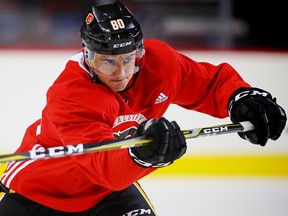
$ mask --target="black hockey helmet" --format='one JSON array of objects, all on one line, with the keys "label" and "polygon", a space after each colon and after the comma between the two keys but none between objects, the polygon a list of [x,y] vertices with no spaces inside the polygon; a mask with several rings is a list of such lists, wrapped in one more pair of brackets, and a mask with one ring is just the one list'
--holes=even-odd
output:
[{"label": "black hockey helmet", "polygon": [[82,40],[83,46],[88,48],[89,50],[97,53],[111,55],[122,54],[131,52],[135,50],[139,50],[144,49],[143,40],[143,34],[141,28],[139,24],[132,14],[125,5],[123,5],[120,1],[116,1],[114,4],[110,4],[98,6],[92,6],[87,12],[83,23],[80,30],[80,35]]}]

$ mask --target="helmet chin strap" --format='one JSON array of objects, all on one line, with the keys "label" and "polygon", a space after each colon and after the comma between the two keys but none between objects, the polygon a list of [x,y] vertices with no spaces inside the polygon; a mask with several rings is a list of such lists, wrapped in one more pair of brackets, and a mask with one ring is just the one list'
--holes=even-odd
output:
[{"label": "helmet chin strap", "polygon": [[89,69],[89,73],[94,83],[101,84],[103,84],[99,78],[95,73],[96,72],[92,71],[89,67],[88,71]]},{"label": "helmet chin strap", "polygon": [[100,80],[96,74],[88,65],[85,60],[85,59],[84,57],[84,62],[83,62],[85,67],[87,70],[87,71],[91,78],[93,82],[99,84],[103,84]]}]

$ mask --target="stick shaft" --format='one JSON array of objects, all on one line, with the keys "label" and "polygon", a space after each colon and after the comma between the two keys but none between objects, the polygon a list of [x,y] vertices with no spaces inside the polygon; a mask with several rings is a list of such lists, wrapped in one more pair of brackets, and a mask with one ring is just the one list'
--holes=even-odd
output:
[{"label": "stick shaft", "polygon": [[[44,149],[33,150],[26,152],[7,154],[0,155],[0,164],[4,164],[18,161],[43,159],[61,157],[69,155],[76,155],[80,154],[112,150],[132,147],[136,147],[146,145],[153,141],[143,136],[133,138],[119,141],[97,142],[92,143],[62,146],[53,147]],[[241,122],[239,123],[218,125],[214,126],[208,127],[197,128],[189,130],[184,130],[182,131],[186,139],[197,138],[217,135],[249,131],[254,130],[254,126],[249,122]]]}]

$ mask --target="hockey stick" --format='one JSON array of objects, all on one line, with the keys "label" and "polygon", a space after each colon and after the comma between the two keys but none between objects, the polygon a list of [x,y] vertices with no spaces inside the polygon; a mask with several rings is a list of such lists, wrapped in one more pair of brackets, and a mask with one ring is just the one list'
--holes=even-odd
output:
[{"label": "hockey stick", "polygon": [[[40,148],[36,150],[33,150],[26,152],[7,154],[0,155],[0,164],[5,164],[13,162],[28,160],[34,160],[61,157],[69,155],[75,155],[87,153],[97,152],[118,149],[125,148],[142,146],[148,144],[153,141],[151,139],[147,139],[145,135],[137,137],[119,141],[97,142],[82,144],[73,145],[61,146],[46,148]],[[197,128],[189,130],[184,130],[182,131],[186,139],[204,137],[232,133],[249,131],[254,130],[254,126],[249,122],[241,122],[239,123],[218,125],[214,126],[208,127]]]}]

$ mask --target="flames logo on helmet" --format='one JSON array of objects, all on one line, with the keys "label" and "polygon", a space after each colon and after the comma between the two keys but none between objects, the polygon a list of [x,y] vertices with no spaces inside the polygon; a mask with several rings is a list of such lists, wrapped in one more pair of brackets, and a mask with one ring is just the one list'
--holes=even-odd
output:
[{"label": "flames logo on helmet", "polygon": [[91,13],[89,13],[86,17],[85,21],[88,26],[94,19],[94,15]]}]

